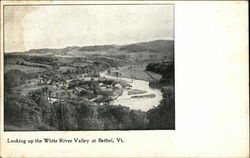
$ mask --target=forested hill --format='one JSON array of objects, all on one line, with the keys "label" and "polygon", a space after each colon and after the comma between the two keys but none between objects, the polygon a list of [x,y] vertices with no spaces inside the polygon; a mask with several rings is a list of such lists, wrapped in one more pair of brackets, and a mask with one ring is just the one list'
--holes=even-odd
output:
[{"label": "forested hill", "polygon": [[154,40],[156,41],[144,42],[133,44],[128,45],[124,46],[121,47],[120,50],[126,50],[130,52],[138,52],[143,51],[160,52],[173,52],[174,50],[174,41],[172,40]]}]

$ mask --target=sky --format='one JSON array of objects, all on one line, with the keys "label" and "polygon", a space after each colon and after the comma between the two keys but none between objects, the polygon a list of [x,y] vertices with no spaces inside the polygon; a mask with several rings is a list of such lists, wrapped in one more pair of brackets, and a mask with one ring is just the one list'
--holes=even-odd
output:
[{"label": "sky", "polygon": [[5,52],[20,52],[32,49],[47,48],[63,48],[69,46],[104,45],[102,44],[126,44],[144,41],[149,41],[159,39],[173,39],[173,5],[88,5],[65,5],[63,6],[6,6],[4,9],[4,34]]}]

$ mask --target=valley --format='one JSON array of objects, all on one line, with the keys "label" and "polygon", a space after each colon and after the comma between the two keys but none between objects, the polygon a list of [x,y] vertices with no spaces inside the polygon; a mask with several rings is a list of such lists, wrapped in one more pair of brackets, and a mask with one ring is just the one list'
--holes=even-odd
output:
[{"label": "valley", "polygon": [[[77,46],[68,47],[60,49],[40,49],[30,50],[26,52],[9,52],[4,54],[4,88],[5,122],[6,126],[5,130],[22,130],[26,129],[30,130],[112,130],[117,129],[121,130],[128,129],[157,129],[161,126],[162,128],[169,129],[173,128],[174,120],[174,89],[173,66],[174,40],[155,40],[157,41],[144,42],[126,45],[115,45],[85,46],[81,47]],[[163,108],[165,110],[166,118],[160,118]],[[166,119],[172,121],[163,126],[162,124]],[[154,121],[159,120],[159,127]],[[157,67],[157,63],[162,65]]]}]

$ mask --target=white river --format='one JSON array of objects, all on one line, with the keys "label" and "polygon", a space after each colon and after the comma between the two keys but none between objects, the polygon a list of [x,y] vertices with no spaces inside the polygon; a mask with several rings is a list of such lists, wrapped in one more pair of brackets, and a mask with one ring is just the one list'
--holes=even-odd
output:
[{"label": "white river", "polygon": [[[143,90],[148,92],[141,95],[153,94],[157,95],[153,98],[148,97],[144,98],[132,98],[130,97],[135,95],[128,95],[128,91],[130,90],[124,90],[122,95],[112,102],[112,104],[117,105],[121,104],[120,105],[129,107],[131,109],[137,110],[146,111],[150,109],[155,106],[158,106],[160,102],[162,99],[162,94],[160,90],[158,89],[154,89],[149,87],[149,83],[148,81],[140,80],[133,79],[133,83],[132,80],[132,79],[122,77],[118,77],[118,79],[119,79],[127,81],[132,87],[131,89],[138,89]],[[113,79],[117,79],[116,77],[106,75],[106,71],[101,73],[100,72],[100,76],[107,78]],[[134,94],[138,96],[140,94]]]}]

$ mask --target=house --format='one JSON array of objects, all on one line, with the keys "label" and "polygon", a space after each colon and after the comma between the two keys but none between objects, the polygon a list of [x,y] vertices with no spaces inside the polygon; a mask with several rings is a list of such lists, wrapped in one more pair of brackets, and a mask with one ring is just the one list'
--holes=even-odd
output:
[{"label": "house", "polygon": [[69,87],[68,83],[63,83],[63,87],[67,89]]},{"label": "house", "polygon": [[113,86],[116,88],[122,88],[121,84],[119,83],[118,83]]},{"label": "house", "polygon": [[102,98],[104,96],[100,95],[97,95],[97,98]]},{"label": "house", "polygon": [[103,83],[99,83],[99,86],[103,86]]}]

